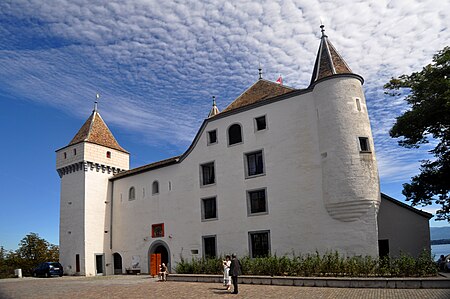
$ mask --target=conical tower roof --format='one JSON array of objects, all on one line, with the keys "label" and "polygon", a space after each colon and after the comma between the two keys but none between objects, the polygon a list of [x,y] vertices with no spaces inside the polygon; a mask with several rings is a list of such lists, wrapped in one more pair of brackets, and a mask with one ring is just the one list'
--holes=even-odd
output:
[{"label": "conical tower roof", "polygon": [[324,78],[334,75],[339,74],[354,74],[350,68],[328,39],[328,36],[325,34],[324,25],[320,25],[322,34],[320,44],[315,63],[311,81],[311,85],[317,81]]},{"label": "conical tower roof", "polygon": [[69,145],[76,144],[82,142],[88,142],[100,145],[127,153],[129,153],[120,146],[98,112],[96,108],[95,108],[90,116],[83,125],[74,137],[70,142]]}]

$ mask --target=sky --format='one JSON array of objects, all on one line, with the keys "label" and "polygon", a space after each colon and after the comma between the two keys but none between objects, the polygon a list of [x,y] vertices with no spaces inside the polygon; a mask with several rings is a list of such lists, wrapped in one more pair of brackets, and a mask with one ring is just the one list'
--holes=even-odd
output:
[{"label": "sky", "polygon": [[[55,150],[67,145],[92,112],[96,93],[100,94],[99,111],[120,144],[131,153],[131,168],[181,154],[187,149],[211,107],[212,95],[216,96],[218,108],[223,109],[258,79],[258,65],[262,66],[264,79],[275,81],[281,73],[284,85],[296,88],[306,88],[309,84],[321,34],[319,26],[323,23],[329,39],[354,72],[364,77],[364,86],[374,139],[382,192],[400,200],[404,199],[401,186],[419,171],[420,160],[432,158],[427,152],[430,148],[404,149],[388,134],[396,118],[408,108],[402,97],[396,98],[385,95],[382,87],[390,78],[420,70],[425,65],[431,62],[433,54],[447,46],[450,39],[450,1],[388,0],[362,1],[349,0],[221,1],[217,0],[175,1],[136,0],[132,1],[89,0],[1,0],[0,5],[0,188],[2,197],[0,211],[0,246],[14,251],[22,238],[32,231],[53,244],[59,244],[59,206],[60,180],[55,168]],[[445,226],[449,223],[430,220],[430,226]],[[434,214],[436,206],[418,207]]]}]

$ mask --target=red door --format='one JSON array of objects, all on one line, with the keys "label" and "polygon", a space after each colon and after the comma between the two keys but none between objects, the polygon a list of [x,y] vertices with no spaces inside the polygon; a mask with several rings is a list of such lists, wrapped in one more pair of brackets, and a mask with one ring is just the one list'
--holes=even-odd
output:
[{"label": "red door", "polygon": [[155,253],[157,254],[151,254],[150,257],[150,274],[152,277],[157,276],[160,271],[161,259],[161,254],[159,253]]}]

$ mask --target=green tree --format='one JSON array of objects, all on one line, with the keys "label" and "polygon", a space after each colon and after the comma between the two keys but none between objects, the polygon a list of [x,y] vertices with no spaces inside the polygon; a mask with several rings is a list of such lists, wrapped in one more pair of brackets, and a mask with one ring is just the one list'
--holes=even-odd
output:
[{"label": "green tree", "polygon": [[409,75],[403,75],[397,78],[393,78],[384,86],[388,94],[395,96],[401,95],[400,89],[408,92],[405,99],[411,108],[397,118],[396,122],[390,131],[391,137],[397,138],[402,137],[398,144],[408,148],[416,148],[433,140],[432,144],[436,146],[429,151],[435,159],[421,161],[420,173],[412,178],[410,183],[403,184],[403,193],[408,201],[412,201],[412,205],[429,205],[434,202],[441,206],[436,215],[438,220],[446,220],[450,222],[450,200],[449,196],[450,188],[450,68],[450,47],[446,47],[434,55],[432,64],[427,65],[419,72],[415,72]]},{"label": "green tree", "polygon": [[23,238],[19,244],[19,247],[14,254],[10,258],[17,267],[22,269],[23,275],[31,275],[32,269],[42,262],[51,261],[59,261],[59,250],[58,246],[51,244],[44,239],[39,237],[37,233],[30,233]]}]

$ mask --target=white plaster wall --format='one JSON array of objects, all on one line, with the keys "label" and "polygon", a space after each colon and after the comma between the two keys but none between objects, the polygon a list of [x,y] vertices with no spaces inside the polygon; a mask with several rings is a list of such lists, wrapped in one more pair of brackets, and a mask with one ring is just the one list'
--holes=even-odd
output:
[{"label": "white plaster wall", "polygon": [[84,242],[85,238],[84,223],[84,214],[85,204],[84,200],[85,188],[85,182],[84,171],[78,171],[64,175],[61,179],[60,208],[60,236],[59,240],[60,252],[60,262],[64,268],[64,272],[69,275],[74,275],[76,270],[76,254],[80,254],[80,268],[82,272],[80,274],[84,275],[84,265],[85,261]]},{"label": "white plaster wall", "polygon": [[379,235],[378,237],[380,240],[387,239],[389,240],[389,246],[390,256],[398,256],[402,251],[416,257],[425,249],[429,251],[431,250],[430,243],[429,219],[418,214],[406,208],[402,207],[382,198],[378,218]]},{"label": "white plaster wall", "polygon": [[[80,143],[73,145],[56,151],[56,168],[58,169],[72,164],[77,162],[82,161],[82,160],[84,156],[84,147],[83,143]],[[76,151],[76,156],[74,153],[74,148]],[[64,158],[64,153],[66,153],[66,158]]]},{"label": "white plaster wall", "polygon": [[[173,268],[181,256],[190,259],[192,249],[199,249],[198,257],[202,257],[202,236],[216,235],[218,254],[235,252],[242,256],[249,253],[248,231],[270,230],[271,252],[280,255],[293,252],[300,253],[335,250],[348,254],[377,255],[377,240],[376,205],[369,206],[361,217],[351,222],[345,222],[331,218],[325,208],[322,185],[323,173],[316,105],[315,100],[316,94],[308,93],[215,120],[208,123],[197,144],[185,160],[178,164],[123,178],[114,181],[113,237],[113,251],[122,254],[124,268],[130,265],[132,255],[140,255],[143,272],[148,272],[148,251],[153,241],[161,239],[170,247]],[[247,216],[246,190],[267,187],[268,215]],[[245,180],[244,153],[261,149],[264,153],[266,175]],[[201,222],[201,198],[217,196],[218,220]],[[199,173],[199,164],[215,161],[216,185],[200,188]],[[241,123],[243,130],[243,144],[227,146],[227,128],[234,123]],[[165,238],[151,239],[151,224],[165,223]],[[253,118],[266,114],[268,130],[255,132]],[[206,132],[217,128],[218,144],[207,146]],[[160,184],[160,194],[151,196],[151,183],[157,179]],[[131,186],[136,187],[136,200],[128,202],[128,191]],[[376,201],[375,188],[368,194],[370,200]],[[365,174],[350,174],[351,177],[364,178]],[[364,133],[370,134],[370,128],[363,127]],[[353,138],[360,134],[349,132]],[[334,179],[341,181],[339,173]],[[170,180],[172,191],[167,189]],[[353,193],[346,196],[359,197]],[[360,171],[358,167],[350,169]]]},{"label": "white plaster wall", "polygon": [[[99,145],[91,143],[84,143],[85,149],[85,153],[84,158],[86,161],[90,161],[109,166],[119,168],[125,170],[129,170],[129,154],[113,149]],[[106,154],[108,151],[111,152],[111,158],[107,158]]]}]

